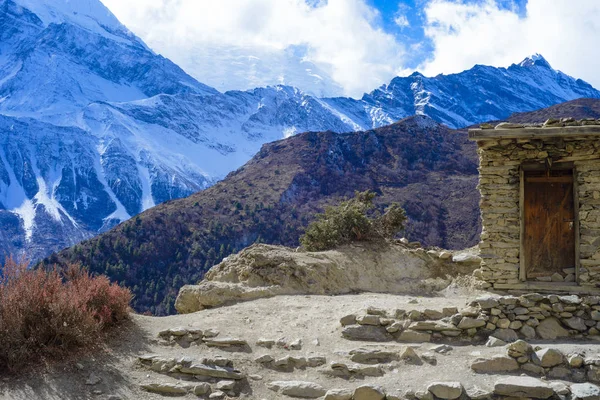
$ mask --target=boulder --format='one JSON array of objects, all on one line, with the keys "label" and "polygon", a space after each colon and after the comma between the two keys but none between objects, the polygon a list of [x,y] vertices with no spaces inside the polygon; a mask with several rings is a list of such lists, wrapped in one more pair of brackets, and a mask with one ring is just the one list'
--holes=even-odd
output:
[{"label": "boulder", "polygon": [[427,387],[428,391],[438,398],[448,400],[453,400],[459,398],[463,392],[463,385],[459,382],[434,382]]},{"label": "boulder", "polygon": [[474,302],[478,304],[479,304],[480,308],[485,309],[490,309],[498,306],[499,302],[497,298],[490,296],[484,296],[486,297],[481,297],[476,299]]},{"label": "boulder", "polygon": [[572,400],[600,400],[600,388],[594,384],[588,383],[577,383],[570,386]]},{"label": "boulder", "polygon": [[431,320],[438,320],[444,317],[444,313],[437,310],[427,309],[423,311],[424,316],[428,319]]},{"label": "boulder", "polygon": [[385,328],[379,326],[365,325],[351,325],[346,327],[342,331],[342,336],[346,339],[351,340],[370,341],[381,342],[390,341],[391,337],[386,332]]},{"label": "boulder", "polygon": [[197,396],[201,396],[207,394],[211,392],[211,387],[209,383],[203,382],[201,383],[195,384],[192,391]]},{"label": "boulder", "polygon": [[584,362],[584,358],[579,354],[573,354],[568,357],[568,361],[569,365],[573,368],[579,368],[583,366]]},{"label": "boulder", "polygon": [[587,327],[584,320],[582,318],[578,317],[573,317],[569,318],[563,319],[564,324],[568,326],[569,328],[580,331],[586,331]]},{"label": "boulder", "polygon": [[485,359],[481,358],[477,359],[472,363],[471,368],[474,371],[478,373],[494,373],[515,371],[519,369],[519,365],[516,360],[508,356],[495,356],[490,359]]},{"label": "boulder", "polygon": [[494,392],[496,395],[505,396],[527,398],[546,399],[554,395],[554,391],[550,385],[542,380],[530,377],[519,376],[515,377],[504,378],[496,382],[494,386]]},{"label": "boulder", "polygon": [[534,339],[536,336],[536,332],[534,328],[532,326],[528,325],[524,325],[520,330],[519,332],[526,338],[529,339]]},{"label": "boulder", "polygon": [[260,356],[255,359],[255,362],[263,364],[266,364],[274,361],[274,358],[270,355],[266,354],[261,356]]},{"label": "boulder", "polygon": [[182,385],[178,383],[151,383],[147,384],[142,384],[141,388],[149,392],[156,393],[163,395],[183,395],[187,394],[190,389],[187,385]]},{"label": "boulder", "polygon": [[300,381],[274,381],[266,384],[267,388],[278,393],[291,397],[306,398],[318,398],[323,396],[326,394],[326,390],[322,386],[312,382]]},{"label": "boulder", "polygon": [[556,318],[550,317],[552,318],[547,318],[541,321],[535,329],[537,334],[541,339],[548,340],[552,340],[563,337],[568,337],[569,333],[560,323]]},{"label": "boulder", "polygon": [[499,339],[504,341],[505,342],[513,342],[517,340],[518,340],[518,336],[514,330],[510,329],[497,329],[490,335],[492,336]]},{"label": "boulder", "polygon": [[401,342],[409,342],[418,343],[429,342],[431,339],[431,334],[427,333],[410,330],[405,330],[398,336],[397,340]]},{"label": "boulder", "polygon": [[323,400],[351,400],[352,398],[352,391],[348,389],[331,389],[327,391]]},{"label": "boulder", "polygon": [[217,381],[216,388],[218,390],[225,391],[229,391],[234,389],[235,385],[235,381],[229,380],[222,380],[218,382]]},{"label": "boulder", "polygon": [[465,392],[466,392],[467,397],[472,400],[487,400],[491,399],[493,393],[489,390],[485,390],[478,387],[470,387],[472,388],[467,388]]},{"label": "boulder", "polygon": [[340,324],[343,326],[352,325],[356,323],[356,318],[358,317],[354,314],[350,314],[345,316],[340,319]]},{"label": "boulder", "polygon": [[564,360],[564,356],[560,350],[553,348],[547,348],[539,350],[535,353],[540,366],[547,368],[562,364]]},{"label": "boulder", "polygon": [[529,355],[533,350],[532,346],[528,343],[522,340],[517,340],[507,346],[507,351],[508,355],[514,358],[523,357],[521,356]]},{"label": "boulder", "polygon": [[478,328],[486,325],[486,321],[482,319],[479,318],[463,317],[459,323],[457,327],[462,330],[464,330],[474,328]]},{"label": "boulder", "polygon": [[355,389],[353,397],[353,400],[382,400],[385,398],[385,394],[384,389],[380,387],[375,385],[363,385]]},{"label": "boulder", "polygon": [[422,364],[421,360],[412,347],[406,346],[400,353],[400,358],[408,363],[416,365],[418,365]]},{"label": "boulder", "polygon": [[281,288],[273,286],[267,287],[249,287],[235,283],[211,281],[204,281],[197,285],[186,285],[181,288],[176,299],[175,306],[177,312],[181,314],[190,313],[213,307],[221,306],[229,303],[241,301],[247,301],[262,298],[272,297],[278,294],[282,294]]},{"label": "boulder", "polygon": [[378,349],[357,348],[349,352],[351,360],[358,363],[369,364],[387,363],[394,360],[398,360],[399,358],[398,353],[389,351],[385,351]]},{"label": "boulder", "polygon": [[361,325],[368,325],[379,326],[380,324],[380,317],[376,315],[363,315],[365,316],[360,316],[356,317],[356,322]]},{"label": "boulder", "polygon": [[571,371],[570,369],[563,366],[558,366],[551,368],[547,375],[548,378],[552,379],[556,379],[567,380],[569,379],[571,375]]}]

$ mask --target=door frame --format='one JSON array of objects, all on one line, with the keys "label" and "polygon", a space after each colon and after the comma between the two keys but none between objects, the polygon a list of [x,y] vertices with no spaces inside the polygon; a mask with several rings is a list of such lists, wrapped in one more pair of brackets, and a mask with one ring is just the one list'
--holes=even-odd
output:
[{"label": "door frame", "polygon": [[[548,169],[546,162],[542,163],[524,163],[520,165],[519,176],[520,191],[519,200],[520,234],[519,271],[519,280],[524,282],[527,281],[526,272],[527,268],[525,257],[525,248],[524,244],[525,238],[525,211],[524,207],[525,191],[525,172],[532,171],[544,171]],[[572,162],[555,163],[549,168],[552,170],[572,170],[573,180],[573,209],[574,213],[575,257],[574,263],[575,267],[575,283],[579,285],[580,265],[580,235],[579,212],[579,207],[578,186],[576,165]]]}]

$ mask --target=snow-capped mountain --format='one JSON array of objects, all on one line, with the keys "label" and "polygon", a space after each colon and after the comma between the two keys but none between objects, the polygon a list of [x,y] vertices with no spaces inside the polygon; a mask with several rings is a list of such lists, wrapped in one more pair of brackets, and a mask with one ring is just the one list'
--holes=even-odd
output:
[{"label": "snow-capped mountain", "polygon": [[17,254],[23,250],[34,259],[98,233],[158,203],[185,196],[209,186],[246,162],[266,143],[304,131],[323,131],[346,132],[382,126],[413,114],[425,114],[452,127],[457,127],[486,120],[504,118],[513,112],[531,110],[579,97],[600,97],[600,93],[587,84],[554,70],[540,57],[528,59],[507,69],[478,66],[460,74],[427,78],[419,74],[398,78],[358,100],[349,98],[317,98],[288,85],[222,93],[197,81],[168,59],[156,54],[122,24],[97,0],[0,0],[0,227],[0,249],[7,253]]},{"label": "snow-capped mountain", "polygon": [[218,46],[212,47],[204,45],[200,49],[172,49],[176,56],[178,65],[191,75],[201,81],[207,83],[221,91],[234,90],[248,90],[258,87],[265,87],[271,85],[283,85],[301,88],[305,93],[319,97],[340,96],[344,94],[343,88],[331,77],[329,72],[310,61],[307,52],[306,46],[294,45],[281,50],[259,48],[255,47],[226,47]]},{"label": "snow-capped mountain", "polygon": [[426,77],[417,72],[407,77],[398,77],[363,97],[360,101],[356,102],[343,98],[325,100],[333,107],[349,117],[358,125],[375,127],[394,122],[408,115],[426,115],[453,128],[463,127],[485,121],[504,119],[513,113],[534,110],[578,98],[586,97],[599,98],[600,92],[584,81],[573,78],[553,68],[541,55],[537,54],[507,68],[478,65],[469,70],[456,74]]}]

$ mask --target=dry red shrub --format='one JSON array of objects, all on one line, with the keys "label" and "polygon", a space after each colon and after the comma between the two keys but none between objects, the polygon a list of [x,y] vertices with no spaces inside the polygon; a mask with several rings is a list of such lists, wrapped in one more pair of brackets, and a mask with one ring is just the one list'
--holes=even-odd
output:
[{"label": "dry red shrub", "polygon": [[4,369],[14,370],[36,359],[55,356],[75,347],[92,345],[100,341],[102,330],[127,318],[129,306],[132,296],[130,290],[111,283],[105,276],[92,276],[86,271],[75,265],[71,265],[64,270],[27,269],[27,262],[18,262],[9,257],[0,273],[0,371]]}]

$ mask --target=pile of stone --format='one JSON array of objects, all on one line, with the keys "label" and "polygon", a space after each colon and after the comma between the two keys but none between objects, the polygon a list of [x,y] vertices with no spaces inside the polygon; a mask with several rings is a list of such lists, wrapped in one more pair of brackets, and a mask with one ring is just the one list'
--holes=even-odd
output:
[{"label": "pile of stone", "polygon": [[244,375],[238,370],[234,369],[232,361],[226,358],[218,357],[210,359],[206,358],[199,361],[185,357],[179,358],[167,358],[152,354],[138,357],[139,362],[143,367],[155,372],[162,373],[181,380],[173,383],[169,382],[158,382],[142,383],[141,388],[147,391],[164,395],[183,395],[190,393],[200,396],[206,395],[212,399],[218,399],[237,396],[241,388],[238,382],[244,379]]},{"label": "pile of stone", "polygon": [[235,338],[218,338],[219,332],[211,329],[204,330],[196,329],[190,329],[182,327],[177,327],[164,330],[158,333],[159,338],[164,340],[163,344],[170,345],[178,344],[185,347],[192,346],[196,346],[202,344],[211,347],[227,348],[233,350],[245,351],[249,349],[249,346],[246,340]]},{"label": "pile of stone", "polygon": [[419,343],[433,341],[456,340],[473,342],[491,337],[490,346],[503,345],[521,338],[530,339],[536,338],[547,339],[554,339],[562,337],[578,337],[600,335],[600,297],[594,296],[579,297],[575,295],[561,296],[532,293],[517,297],[513,296],[489,297],[479,298],[460,311],[453,306],[439,310],[409,311],[398,309],[390,312],[372,307],[368,308],[365,315],[352,314],[341,317],[342,336],[349,340],[355,340],[381,342],[391,341]]},{"label": "pile of stone", "polygon": [[595,336],[600,334],[600,297],[596,296],[580,297],[576,295],[563,296],[553,295],[544,295],[533,293],[518,297],[510,296],[480,298],[474,301],[471,305],[480,309],[483,316],[494,330],[491,336],[506,341],[513,341],[520,337],[527,339],[538,338],[547,340],[571,336]]},{"label": "pile of stone", "polygon": [[341,318],[340,322],[343,327],[342,336],[349,340],[357,340],[382,342],[394,340],[401,342],[408,342],[417,343],[428,342],[435,338],[460,336],[464,329],[470,336],[474,336],[479,327],[485,327],[486,322],[477,320],[479,310],[468,308],[459,312],[456,307],[445,308],[440,311],[430,309],[422,311],[397,309],[391,312],[369,306],[365,315],[350,314]]},{"label": "pile of stone", "polygon": [[268,354],[258,356],[255,361],[265,367],[283,372],[292,372],[297,369],[315,368],[326,364],[326,357],[319,355],[309,356],[305,357],[301,356],[287,356],[279,358],[275,358]]},{"label": "pile of stone", "polygon": [[587,357],[581,354],[563,354],[560,350],[550,347],[546,348],[534,347],[523,340],[519,340],[506,346],[507,353],[487,359],[482,358],[475,360],[471,367],[477,373],[495,373],[518,372],[555,379],[568,380],[576,382],[600,382],[600,357]]},{"label": "pile of stone", "polygon": [[596,400],[600,395],[600,387],[589,383],[575,384],[568,386],[559,382],[546,382],[536,378],[519,376],[501,379],[495,383],[493,390],[488,391],[477,388],[465,389],[460,382],[434,382],[428,385],[425,390],[415,392],[409,391],[403,394],[387,393],[382,387],[375,385],[362,385],[354,389],[333,389],[327,390],[320,385],[312,382],[300,381],[275,381],[267,384],[268,388],[279,394],[299,398],[320,398],[327,400],[396,400],[404,399],[413,400],[457,400],[512,399],[522,398],[537,399],[543,399],[556,398],[576,400]]},{"label": "pile of stone", "polygon": [[302,339],[296,339],[290,341],[284,337],[277,339],[269,339],[261,338],[257,340],[256,345],[260,347],[264,347],[270,349],[275,347],[287,350],[302,350]]}]

